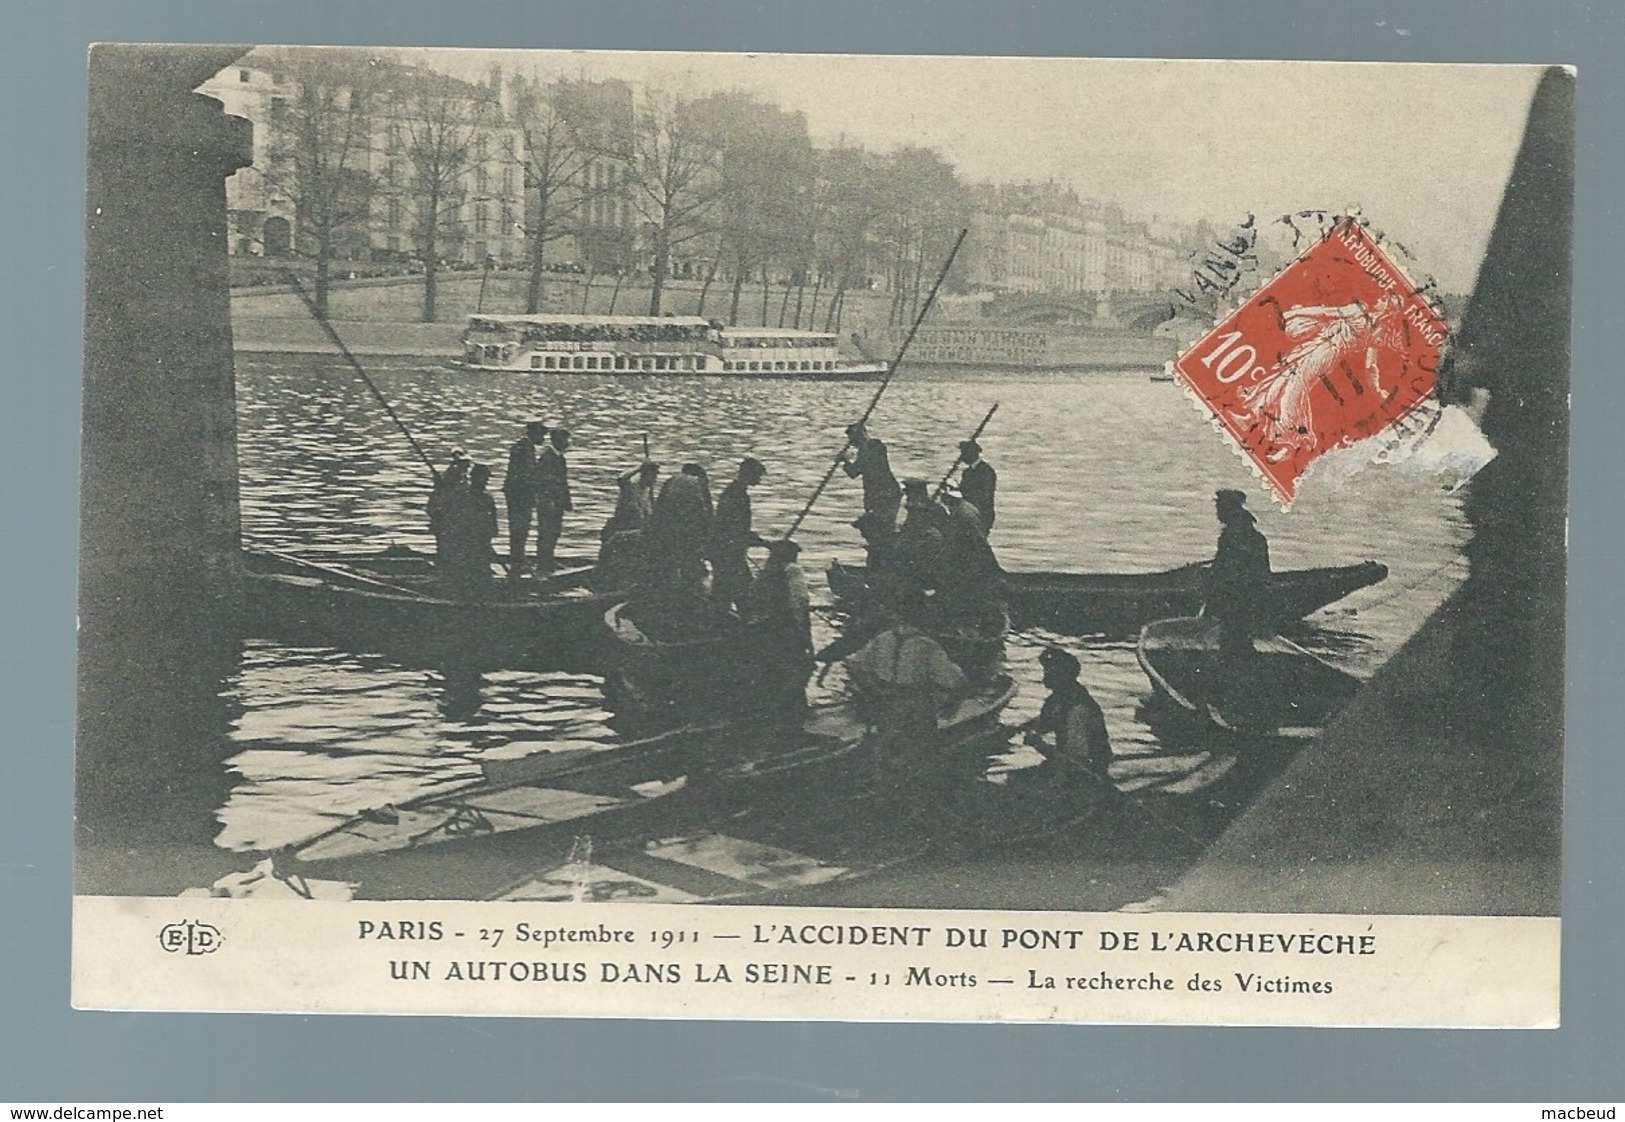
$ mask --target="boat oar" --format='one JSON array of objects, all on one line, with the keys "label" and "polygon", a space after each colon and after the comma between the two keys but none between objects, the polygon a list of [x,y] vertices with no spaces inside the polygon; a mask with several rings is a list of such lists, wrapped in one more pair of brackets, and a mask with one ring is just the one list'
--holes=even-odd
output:
[{"label": "boat oar", "polygon": [[[942,494],[961,462],[963,453],[955,460],[937,486],[933,494],[933,499],[939,498]],[[999,403],[995,402],[968,439],[967,443],[976,441],[983,432],[993,417],[999,407]]]},{"label": "boat oar", "polygon": [[286,270],[285,275],[292,288],[334,345],[371,392],[390,418],[401,431],[419,457],[428,468],[433,478],[438,481],[440,474],[433,463],[390,405],[384,396],[338,334],[327,317],[307,293],[296,275],[290,270]]},{"label": "boat oar", "polygon": [[[960,248],[968,233],[968,228],[963,228],[959,233],[926,300],[901,345],[884,378],[857,423],[861,425],[868,421],[901,365],[912,342],[931,308]],[[846,451],[852,444],[849,436],[805,505],[784,535],[785,540],[791,538],[813,508],[844,459]]]},{"label": "boat oar", "polygon": [[259,552],[293,566],[312,570],[330,576],[335,576],[356,584],[422,599],[426,595],[422,592],[413,590],[369,577],[339,566],[322,563],[275,549],[261,548]]}]

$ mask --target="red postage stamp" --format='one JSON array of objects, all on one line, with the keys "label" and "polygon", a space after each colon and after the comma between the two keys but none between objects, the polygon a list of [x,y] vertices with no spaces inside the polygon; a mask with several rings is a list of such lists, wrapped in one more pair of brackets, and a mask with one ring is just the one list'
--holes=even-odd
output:
[{"label": "red postage stamp", "polygon": [[1203,403],[1284,504],[1292,501],[1303,473],[1316,457],[1375,435],[1409,415],[1432,396],[1447,328],[1442,318],[1358,221],[1347,217],[1174,362],[1175,376]]}]

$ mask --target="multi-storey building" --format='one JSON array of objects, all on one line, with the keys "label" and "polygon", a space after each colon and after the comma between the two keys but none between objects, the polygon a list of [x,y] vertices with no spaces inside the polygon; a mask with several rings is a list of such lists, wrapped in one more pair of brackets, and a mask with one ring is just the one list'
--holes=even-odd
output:
[{"label": "multi-storey building", "polygon": [[972,218],[973,244],[977,247],[969,273],[972,285],[1000,293],[1145,293],[1168,290],[1188,279],[1188,249],[1180,242],[1129,219],[1116,209],[1089,205],[1055,189],[992,189],[984,191],[983,205]]},{"label": "multi-storey building", "polygon": [[[429,180],[438,180],[436,255],[449,262],[480,264],[488,258],[506,264],[524,258],[525,172],[522,133],[505,101],[502,77],[496,72],[484,83],[469,83],[437,72],[375,60],[374,95],[366,104],[365,134],[360,151],[353,154],[357,192],[365,197],[361,218],[352,221],[331,250],[340,257],[405,261],[423,252]],[[276,257],[313,252],[308,230],[301,230],[295,135],[302,109],[296,68],[280,50],[255,50],[199,87],[200,92],[220,100],[228,113],[248,118],[255,126],[255,161],[227,180],[231,254]],[[337,103],[347,107],[348,92]]]},{"label": "multi-storey building", "polygon": [[198,91],[221,102],[227,114],[253,121],[254,162],[226,179],[230,255],[281,256],[291,251],[295,221],[295,202],[275,165],[280,162],[271,139],[271,124],[283,116],[293,92],[283,75],[254,51],[236,64],[221,71],[200,86]]}]

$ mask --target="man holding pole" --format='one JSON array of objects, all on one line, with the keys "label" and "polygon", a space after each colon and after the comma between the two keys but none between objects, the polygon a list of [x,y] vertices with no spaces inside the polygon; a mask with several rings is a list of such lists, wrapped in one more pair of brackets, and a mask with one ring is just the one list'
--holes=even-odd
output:
[{"label": "man holding pole", "polygon": [[959,491],[964,500],[974,506],[980,517],[980,522],[984,537],[990,532],[995,520],[995,500],[997,481],[997,472],[987,461],[981,458],[982,448],[973,437],[960,443],[960,460],[966,465],[961,475]]},{"label": "man holding pole", "polygon": [[853,455],[843,458],[843,467],[849,478],[862,478],[865,514],[872,515],[880,525],[895,527],[902,499],[901,488],[890,467],[888,450],[884,442],[870,435],[863,420],[848,426],[846,433]]}]

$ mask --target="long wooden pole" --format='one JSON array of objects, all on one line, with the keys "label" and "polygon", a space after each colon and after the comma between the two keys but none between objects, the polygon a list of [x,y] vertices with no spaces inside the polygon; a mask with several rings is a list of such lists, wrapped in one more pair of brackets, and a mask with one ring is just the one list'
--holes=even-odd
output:
[{"label": "long wooden pole", "polygon": [[[968,228],[962,227],[925,302],[922,306],[887,373],[856,424],[861,425],[868,421],[901,365],[912,342],[932,307],[940,289],[968,232]],[[785,539],[791,538],[814,507],[842,462],[851,443],[850,435],[839,451],[810,498],[784,535]]]},{"label": "long wooden pole", "polygon": [[306,292],[295,274],[289,269],[285,274],[291,286],[330,340],[369,389],[427,467],[434,479],[439,480],[440,474],[433,463],[390,405],[356,358],[350,351],[329,321]]},{"label": "long wooden pole", "polygon": [[[962,459],[963,451],[961,456],[955,460],[937,486],[933,494],[933,499],[940,497],[947,486]],[[996,401],[966,442],[974,442],[983,432],[1000,406]]]}]

